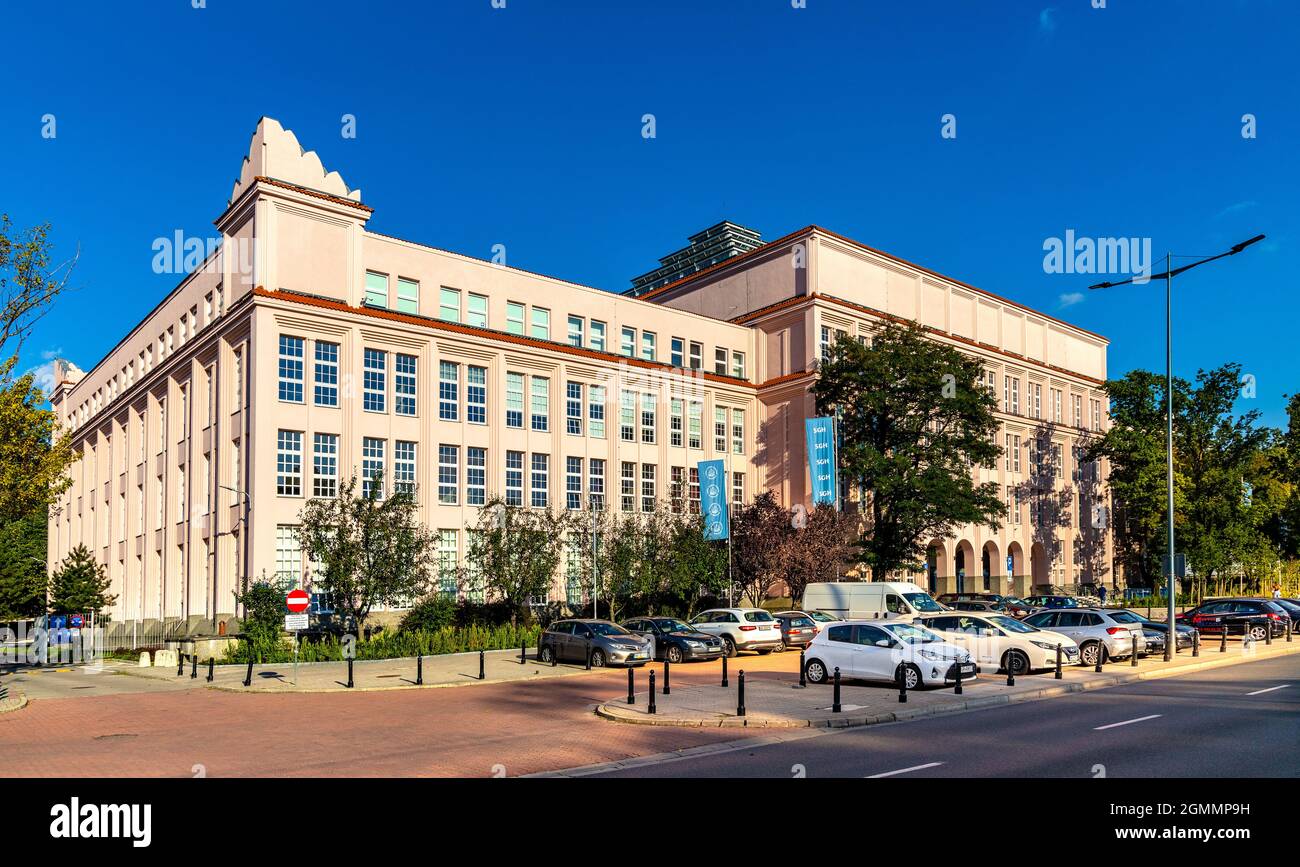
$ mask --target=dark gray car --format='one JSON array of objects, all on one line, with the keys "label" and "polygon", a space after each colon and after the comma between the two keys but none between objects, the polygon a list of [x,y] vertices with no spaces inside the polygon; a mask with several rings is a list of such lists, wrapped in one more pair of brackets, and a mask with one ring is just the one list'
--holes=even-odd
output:
[{"label": "dark gray car", "polygon": [[724,653],[724,646],[719,638],[700,631],[679,619],[671,617],[642,617],[625,621],[622,625],[631,632],[650,639],[654,642],[654,654],[656,659],[666,659],[673,664],[688,660],[711,659],[720,658]]},{"label": "dark gray car", "polygon": [[608,620],[584,619],[570,619],[553,622],[542,634],[540,641],[540,655],[542,662],[549,664],[553,661],[585,663],[590,654],[592,668],[614,665],[640,666],[650,662],[653,653],[651,642]]}]

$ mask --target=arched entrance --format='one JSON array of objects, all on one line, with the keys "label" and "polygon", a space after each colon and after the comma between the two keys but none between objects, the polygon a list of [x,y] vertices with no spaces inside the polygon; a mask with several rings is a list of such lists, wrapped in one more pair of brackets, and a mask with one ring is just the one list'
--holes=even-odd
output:
[{"label": "arched entrance", "polygon": [[975,558],[973,546],[969,541],[961,540],[956,547],[954,559],[955,570],[956,592],[961,593],[973,589],[967,586],[967,574],[975,568]]},{"label": "arched entrance", "polygon": [[989,541],[983,546],[981,560],[983,583],[984,591],[989,592],[1004,593],[1005,587],[1002,578],[1005,572],[1005,564],[1001,558],[998,546],[995,542]]},{"label": "arched entrance", "polygon": [[1041,542],[1034,542],[1031,548],[1031,573],[1033,586],[1036,590],[1041,586],[1049,584],[1049,567],[1047,555],[1045,548]]},{"label": "arched entrance", "polygon": [[1010,561],[1011,569],[1009,575],[1012,595],[1029,595],[1029,589],[1026,585],[1025,580],[1026,571],[1025,564],[1025,556],[1022,547],[1019,542],[1013,542],[1008,545],[1007,556]]},{"label": "arched entrance", "polygon": [[948,578],[948,570],[946,549],[942,541],[935,540],[930,543],[927,553],[927,590],[933,595],[938,595],[940,580]]}]

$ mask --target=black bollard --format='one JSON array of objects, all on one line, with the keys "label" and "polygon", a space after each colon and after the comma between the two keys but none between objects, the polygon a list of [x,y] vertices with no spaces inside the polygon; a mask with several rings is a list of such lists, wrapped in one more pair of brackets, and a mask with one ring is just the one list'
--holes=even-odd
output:
[{"label": "black bollard", "polygon": [[833,683],[834,689],[833,698],[832,713],[841,713],[841,677],[839,667],[835,667],[833,675]]},{"label": "black bollard", "polygon": [[744,700],[744,696],[745,678],[744,671],[740,670],[738,674],[738,688],[737,711],[737,717],[746,717],[746,710]]},{"label": "black bollard", "polygon": [[551,667],[558,667],[558,649],[553,649],[552,659],[551,663]]},{"label": "black bollard", "polygon": [[899,694],[898,699],[899,703],[905,703],[908,701],[907,696],[906,666],[900,665],[897,671],[897,676],[899,687]]},{"label": "black bollard", "polygon": [[1015,687],[1015,679],[1013,661],[1009,656],[1007,664],[1007,681],[1006,685],[1009,687]]},{"label": "black bollard", "polygon": [[1056,646],[1056,657],[1054,679],[1062,679],[1062,646],[1058,643]]},{"label": "black bollard", "polygon": [[423,685],[422,664],[422,655],[417,653],[417,670],[416,685]]},{"label": "black bollard", "polygon": [[[1105,647],[1103,644],[1099,644],[1097,648],[1097,656],[1094,671],[1100,674],[1103,670],[1103,661],[1105,654]],[[1133,654],[1136,655],[1136,639],[1133,639]]]},{"label": "black bollard", "polygon": [[1131,655],[1131,667],[1138,667],[1137,638],[1135,633],[1134,640],[1134,647],[1133,652]]},{"label": "black bollard", "polygon": [[954,665],[956,675],[955,680],[954,694],[959,695],[963,694],[962,681],[962,676],[961,663],[957,661]]},{"label": "black bollard", "polygon": [[485,680],[485,651],[481,649],[479,655],[479,671],[478,680]]},{"label": "black bollard", "polygon": [[348,665],[348,679],[346,687],[350,689],[354,687],[353,670],[353,659],[349,658],[347,661]]},{"label": "black bollard", "polygon": [[585,670],[591,670],[591,660],[592,656],[591,647],[591,643],[588,639],[586,652],[585,657]]},{"label": "black bollard", "polygon": [[526,664],[526,650],[527,646],[526,639],[521,639],[521,646],[520,663],[521,665]]},{"label": "black bollard", "polygon": [[197,653],[191,656],[192,664],[191,679],[197,679]]},{"label": "black bollard", "polygon": [[1272,623],[1266,619],[1263,622],[1266,633],[1266,639],[1265,641],[1266,645],[1271,645],[1272,641],[1272,631],[1273,633]]},{"label": "black bollard", "polygon": [[724,655],[722,658],[722,675],[721,686],[724,688],[728,687],[729,683],[728,676],[728,658]]},{"label": "black bollard", "polygon": [[178,651],[178,666],[176,674],[177,677],[181,676],[183,672],[184,654]]},{"label": "black bollard", "polygon": [[648,713],[652,715],[656,714],[656,674],[652,669],[649,673],[649,688]]},{"label": "black bollard", "polygon": [[1200,653],[1200,635],[1198,629],[1193,629],[1193,658],[1199,657]]},{"label": "black bollard", "polygon": [[1291,644],[1292,638],[1292,620],[1288,619],[1286,623],[1286,642]]},{"label": "black bollard", "polygon": [[243,683],[245,687],[251,686],[251,681],[253,669],[253,659],[250,657],[247,668],[246,676]]},{"label": "black bollard", "polygon": [[663,693],[665,696],[670,695],[670,662],[665,655],[664,666]]},{"label": "black bollard", "polygon": [[805,651],[801,650],[800,655],[800,670],[799,685],[801,688],[806,686],[805,654]]},{"label": "black bollard", "polygon": [[213,657],[210,657],[208,665],[208,671],[206,681],[210,683],[214,681],[214,669],[215,661]]},{"label": "black bollard", "polygon": [[627,704],[632,705],[635,703],[634,687],[634,672],[633,668],[629,666],[627,671],[628,677],[627,676],[628,683]]},{"label": "black bollard", "polygon": [[1226,653],[1227,637],[1226,623],[1221,629],[1221,642],[1220,653]]}]

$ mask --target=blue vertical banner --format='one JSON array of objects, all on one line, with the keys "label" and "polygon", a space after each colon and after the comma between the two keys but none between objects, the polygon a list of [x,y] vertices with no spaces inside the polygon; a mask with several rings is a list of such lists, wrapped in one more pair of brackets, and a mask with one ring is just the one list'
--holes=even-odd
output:
[{"label": "blue vertical banner", "polygon": [[710,541],[729,539],[729,518],[727,498],[727,481],[724,460],[699,461],[698,470],[700,485],[701,510],[704,517],[704,539]]},{"label": "blue vertical banner", "polygon": [[835,426],[833,416],[806,419],[806,447],[812,502],[814,506],[821,504],[835,505],[837,501],[838,486],[836,477]]}]

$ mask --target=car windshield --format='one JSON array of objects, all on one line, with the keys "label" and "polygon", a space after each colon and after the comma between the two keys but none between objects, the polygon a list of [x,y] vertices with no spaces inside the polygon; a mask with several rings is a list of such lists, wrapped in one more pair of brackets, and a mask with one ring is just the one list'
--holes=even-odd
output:
[{"label": "car windshield", "polygon": [[598,635],[631,635],[631,632],[616,624],[595,622],[586,624],[585,625]]},{"label": "car windshield", "polygon": [[657,619],[655,622],[659,628],[667,632],[686,631],[693,631],[693,627],[680,620],[672,618]]},{"label": "car windshield", "polygon": [[814,625],[812,619],[805,617],[789,617],[784,619],[786,619],[790,626],[799,627],[808,627]]},{"label": "car windshield", "polygon": [[817,621],[822,622],[833,622],[837,619],[827,613],[820,611],[813,611],[808,612],[808,616]]},{"label": "car windshield", "polygon": [[1121,623],[1140,623],[1144,622],[1142,618],[1135,614],[1126,610],[1114,611],[1108,612],[1110,617],[1116,622]]},{"label": "car windshield", "polygon": [[907,593],[903,594],[904,599],[915,609],[920,612],[940,612],[946,610],[926,593],[919,592],[917,593]]},{"label": "car windshield", "polygon": [[1007,616],[997,615],[999,616],[991,616],[987,619],[994,624],[1013,633],[1025,634],[1040,631],[1035,627],[1014,618]]},{"label": "car windshield", "polygon": [[760,610],[750,611],[744,613],[744,620],[751,622],[770,622],[773,618],[769,612]]},{"label": "car windshield", "polygon": [[941,643],[945,640],[930,630],[907,623],[882,623],[878,625],[894,634],[897,638],[906,643],[912,644],[927,643]]}]

